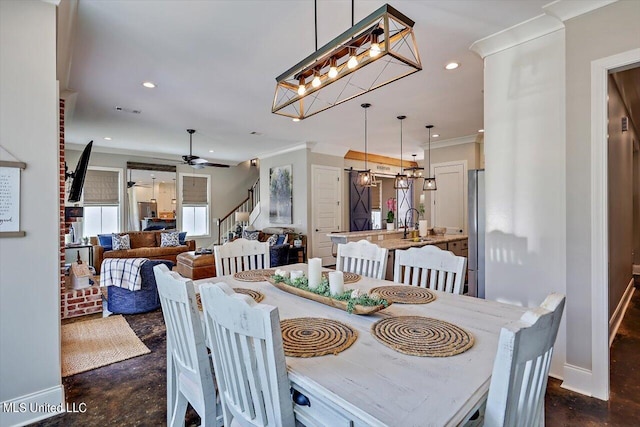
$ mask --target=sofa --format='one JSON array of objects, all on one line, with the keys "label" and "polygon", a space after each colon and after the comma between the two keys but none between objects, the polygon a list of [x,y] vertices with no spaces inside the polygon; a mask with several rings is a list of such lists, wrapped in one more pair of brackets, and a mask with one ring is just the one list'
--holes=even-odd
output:
[{"label": "sofa", "polygon": [[244,230],[243,237],[250,240],[258,240],[262,242],[266,242],[275,235],[276,243],[270,246],[270,261],[271,267],[275,267],[289,264],[290,248],[294,240],[300,236],[302,241],[302,246],[306,249],[306,236],[302,236],[290,229],[284,228],[271,227],[260,230]]},{"label": "sofa", "polygon": [[97,274],[100,274],[100,270],[103,259],[108,258],[144,258],[160,260],[168,260],[176,264],[176,256],[181,253],[189,251],[195,251],[196,244],[194,240],[184,240],[179,246],[167,247],[161,247],[161,234],[169,231],[160,230],[156,231],[133,231],[116,234],[121,235],[129,234],[131,249],[121,250],[113,250],[106,244],[110,242],[111,235],[100,235],[94,240],[92,239],[95,243],[93,247],[94,265]]}]

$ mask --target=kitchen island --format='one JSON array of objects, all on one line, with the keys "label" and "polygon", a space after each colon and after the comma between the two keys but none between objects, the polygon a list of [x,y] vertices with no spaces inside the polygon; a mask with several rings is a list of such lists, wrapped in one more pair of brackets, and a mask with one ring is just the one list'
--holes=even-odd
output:
[{"label": "kitchen island", "polygon": [[404,229],[390,231],[384,230],[374,230],[351,232],[340,232],[327,234],[335,245],[364,239],[389,250],[389,258],[387,264],[387,271],[386,278],[392,281],[395,256],[395,250],[404,250],[413,247],[419,247],[427,245],[434,245],[444,250],[448,250],[459,256],[468,257],[468,236],[463,234],[447,235],[431,235],[425,238],[403,238]]}]

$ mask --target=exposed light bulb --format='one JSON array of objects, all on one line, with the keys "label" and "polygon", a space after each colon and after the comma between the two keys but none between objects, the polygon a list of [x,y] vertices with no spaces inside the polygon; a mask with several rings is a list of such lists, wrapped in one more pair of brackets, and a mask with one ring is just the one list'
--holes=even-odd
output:
[{"label": "exposed light bulb", "polygon": [[293,118],[292,121],[294,122],[298,122],[301,120],[298,118]]},{"label": "exposed light bulb", "polygon": [[297,91],[298,95],[299,95],[303,96],[306,91],[305,85],[304,84],[300,84]]},{"label": "exposed light bulb", "polygon": [[330,78],[334,78],[337,76],[338,72],[337,67],[335,66],[331,66],[328,73],[328,77]]},{"label": "exposed light bulb", "polygon": [[378,56],[381,52],[381,51],[379,43],[372,43],[369,52],[370,57],[374,57]]},{"label": "exposed light bulb", "polygon": [[439,134],[436,134],[432,135],[432,137],[436,138],[440,136]]},{"label": "exposed light bulb", "polygon": [[355,56],[352,55],[348,61],[347,63],[347,67],[350,69],[352,69],[356,67],[358,63],[358,62]]},{"label": "exposed light bulb", "polygon": [[321,81],[319,76],[317,74],[312,81],[312,86],[315,88],[319,87],[321,85]]}]

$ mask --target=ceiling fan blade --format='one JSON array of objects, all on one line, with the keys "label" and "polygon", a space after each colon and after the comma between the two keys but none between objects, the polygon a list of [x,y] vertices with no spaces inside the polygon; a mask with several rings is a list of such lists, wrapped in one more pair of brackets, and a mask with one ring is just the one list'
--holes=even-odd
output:
[{"label": "ceiling fan blade", "polygon": [[229,168],[230,166],[226,164],[216,163],[208,162],[206,161],[202,163],[197,164],[199,165],[211,167]]}]

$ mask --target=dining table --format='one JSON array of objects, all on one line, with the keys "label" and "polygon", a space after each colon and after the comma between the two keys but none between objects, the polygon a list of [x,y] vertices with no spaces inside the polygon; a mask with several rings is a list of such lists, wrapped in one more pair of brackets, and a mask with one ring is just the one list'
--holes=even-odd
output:
[{"label": "dining table", "polygon": [[[241,281],[232,275],[194,281],[197,293],[202,283],[223,282],[234,288],[243,288],[257,291],[265,295],[261,303],[278,307],[280,320],[310,317],[336,320],[353,328],[358,333],[355,342],[345,350],[338,353],[315,357],[286,357],[289,380],[294,390],[307,397],[309,405],[294,404],[295,417],[308,427],[317,426],[339,427],[380,426],[422,427],[431,426],[458,426],[468,420],[486,399],[501,328],[522,316],[527,308],[477,298],[434,291],[435,300],[425,304],[407,304],[393,303],[384,309],[369,315],[358,315],[280,290],[268,281]],[[421,316],[448,322],[473,335],[473,346],[462,353],[447,357],[425,357],[403,354],[381,343],[372,334],[372,325],[381,320],[401,316]],[[345,284],[345,288],[369,292],[373,287],[400,285],[389,281],[362,277],[357,282]],[[278,268],[307,272],[307,264],[294,264]]]}]

